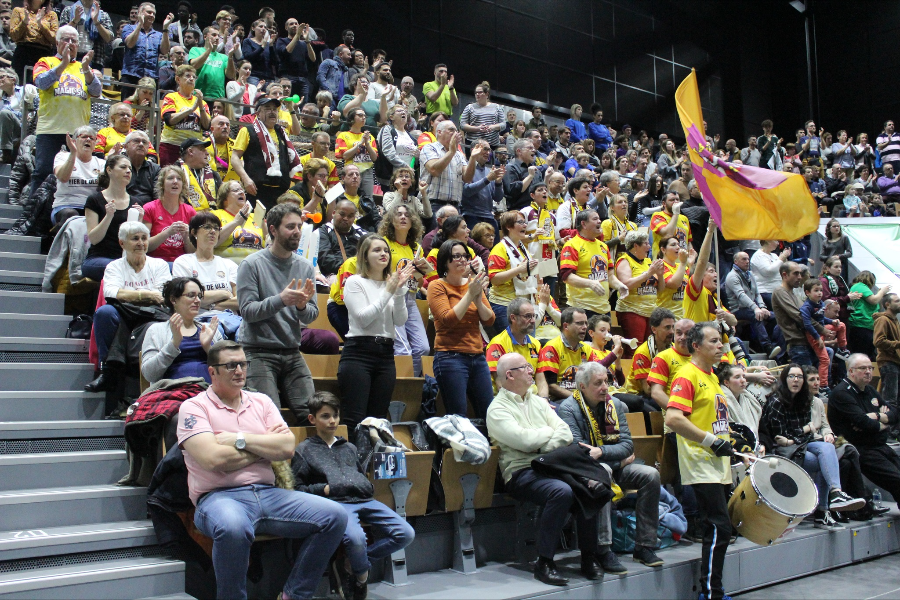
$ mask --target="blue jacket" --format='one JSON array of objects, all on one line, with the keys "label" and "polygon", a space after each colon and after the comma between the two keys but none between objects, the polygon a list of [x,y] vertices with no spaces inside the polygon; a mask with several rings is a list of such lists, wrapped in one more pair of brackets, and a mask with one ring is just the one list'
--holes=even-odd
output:
[{"label": "blue jacket", "polygon": [[[350,94],[354,91],[350,89],[346,77],[348,70],[347,66],[341,61],[337,59],[328,59],[323,61],[318,70],[317,75],[317,79],[320,89],[325,89],[333,95],[334,105],[346,94]],[[343,90],[340,88],[343,80]]]},{"label": "blue jacket", "polygon": [[587,137],[587,134],[584,123],[579,120],[569,118],[564,124],[569,128],[571,133],[570,140],[572,143],[581,141]]},{"label": "blue jacket", "polygon": [[588,124],[588,136],[595,141],[596,149],[602,152],[607,150],[612,145],[614,141],[606,125],[598,124],[591,122],[593,123]]},{"label": "blue jacket", "polygon": [[824,302],[813,303],[810,299],[807,299],[800,308],[800,312],[805,331],[815,339],[819,339],[820,335],[814,325],[814,322],[824,325],[831,324],[832,320],[824,317]]}]

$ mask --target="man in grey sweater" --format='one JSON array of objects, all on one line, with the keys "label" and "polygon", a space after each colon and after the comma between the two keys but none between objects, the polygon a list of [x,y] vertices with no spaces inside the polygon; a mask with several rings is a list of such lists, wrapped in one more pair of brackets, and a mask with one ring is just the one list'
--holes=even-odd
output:
[{"label": "man in grey sweater", "polygon": [[757,283],[750,267],[750,256],[745,252],[739,252],[734,254],[734,262],[732,270],[725,278],[725,292],[727,307],[738,320],[749,322],[753,338],[761,349],[772,359],[780,353],[781,348],[771,342],[767,330],[767,326],[775,327],[775,317],[768,310],[758,289]]},{"label": "man in grey sweater", "polygon": [[[558,416],[570,427],[574,442],[589,449],[592,457],[611,471],[613,481],[623,489],[638,489],[635,509],[636,523],[636,536],[633,560],[651,567],[659,567],[664,563],[652,550],[656,547],[659,519],[660,475],[654,467],[635,463],[634,447],[626,417],[628,410],[625,404],[608,394],[607,369],[599,363],[589,362],[579,368],[575,378],[577,388],[574,394],[563,401],[558,408]],[[598,561],[605,571],[613,573],[628,572],[612,552],[611,503],[607,503],[600,512],[598,532]]]},{"label": "man in grey sweater", "polygon": [[279,406],[283,406],[282,398],[300,422],[306,421],[308,413],[307,404],[314,392],[311,374],[299,350],[302,327],[314,321],[318,315],[314,282],[314,270],[310,262],[296,254],[301,234],[302,214],[299,208],[289,203],[273,207],[266,215],[268,232],[273,241],[270,247],[249,256],[239,266],[237,277],[237,295],[243,320],[240,329],[240,339],[244,346],[248,361],[247,386],[267,395]]},{"label": "man in grey sweater", "polygon": [[[807,341],[800,311],[801,305],[800,301],[794,293],[794,289],[802,285],[802,269],[798,263],[792,261],[782,262],[779,270],[782,280],[782,285],[772,292],[772,304],[778,326],[783,334],[787,346],[790,362],[802,365],[813,365],[813,355]],[[824,329],[822,325],[814,321],[814,326],[826,340],[835,334]]]}]

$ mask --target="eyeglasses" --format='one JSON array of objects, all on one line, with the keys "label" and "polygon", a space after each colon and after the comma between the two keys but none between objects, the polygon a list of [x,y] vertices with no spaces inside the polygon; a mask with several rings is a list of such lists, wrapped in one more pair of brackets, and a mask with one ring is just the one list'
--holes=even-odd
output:
[{"label": "eyeglasses", "polygon": [[536,316],[533,312],[528,314],[515,314],[511,316],[516,316],[524,319],[528,321],[537,319],[536,318]]},{"label": "eyeglasses", "polygon": [[508,372],[514,371],[522,369],[527,371],[534,372],[534,368],[529,364],[528,364],[517,367],[508,369]]},{"label": "eyeglasses", "polygon": [[246,371],[250,361],[232,361],[232,362],[210,365],[208,366],[215,367],[224,367],[226,371],[230,372],[234,372],[239,367],[244,371]]},{"label": "eyeglasses", "polygon": [[453,253],[455,254],[451,254],[451,260],[454,261],[465,260],[469,259],[467,254],[461,254]]},{"label": "eyeglasses", "polygon": [[205,224],[200,226],[200,229],[203,229],[209,231],[213,231],[217,232],[221,231],[221,227],[211,224]]},{"label": "eyeglasses", "polygon": [[527,225],[527,222],[523,220],[518,220],[513,224],[518,225]]},{"label": "eyeglasses", "polygon": [[199,298],[202,298],[202,294],[198,292],[192,292],[190,293],[181,294],[183,295],[181,296],[192,300]]},{"label": "eyeglasses", "polygon": [[787,379],[796,380],[801,380],[803,379],[803,375],[801,374],[799,375],[793,374],[787,376]]},{"label": "eyeglasses", "polygon": [[873,371],[875,367],[871,366],[863,366],[861,367],[852,367],[851,369],[866,371]]}]

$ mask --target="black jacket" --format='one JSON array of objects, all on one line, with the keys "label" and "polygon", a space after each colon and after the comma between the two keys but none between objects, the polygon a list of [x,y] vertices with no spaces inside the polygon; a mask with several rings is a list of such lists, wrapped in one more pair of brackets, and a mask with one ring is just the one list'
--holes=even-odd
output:
[{"label": "black jacket", "polygon": [[343,438],[338,437],[330,448],[317,436],[307,438],[297,446],[291,463],[295,481],[295,490],[325,497],[324,489],[327,483],[330,489],[327,498],[342,503],[356,503],[371,500],[374,496],[374,487],[360,469],[357,462],[357,451],[355,446]]},{"label": "black jacket", "polygon": [[125,188],[133,202],[137,202],[142,206],[155,199],[156,195],[155,188],[157,180],[161,167],[155,163],[145,159],[142,165],[133,175],[131,180]]},{"label": "black jacket", "polygon": [[[525,164],[520,160],[516,158],[512,158],[507,165],[507,169],[503,181],[503,188],[507,203],[508,210],[519,210],[530,205],[531,201],[531,197],[528,189],[523,189],[522,181],[527,178],[529,166]],[[535,174],[531,184],[543,182],[543,175],[540,169]]]},{"label": "black jacket", "polygon": [[589,450],[577,444],[572,444],[563,448],[559,448],[532,460],[531,466],[536,473],[563,481],[572,488],[578,509],[585,518],[593,518],[613,497],[609,473],[599,463],[590,457]]},{"label": "black jacket", "polygon": [[886,407],[888,416],[888,425],[895,425],[898,421],[898,413],[883,400],[880,395],[871,385],[862,390],[846,378],[831,391],[827,408],[828,420],[835,435],[842,436],[849,442],[858,448],[882,445],[887,444],[889,429],[881,429],[879,422],[867,416],[868,413],[879,413],[882,407]]},{"label": "black jacket", "polygon": [[319,244],[318,265],[321,273],[326,276],[335,275],[345,260],[338,239],[339,235],[347,258],[356,257],[358,242],[367,233],[354,224],[348,233],[340,235],[331,223],[327,223],[319,228]]}]

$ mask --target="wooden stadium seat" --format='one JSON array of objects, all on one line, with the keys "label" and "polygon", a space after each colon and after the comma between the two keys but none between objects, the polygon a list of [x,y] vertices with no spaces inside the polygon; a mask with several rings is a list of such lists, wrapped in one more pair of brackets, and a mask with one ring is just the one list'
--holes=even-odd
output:
[{"label": "wooden stadium seat", "polygon": [[319,293],[317,296],[317,303],[319,310],[318,316],[313,322],[308,325],[309,328],[314,329],[328,330],[334,332],[337,336],[337,333],[331,324],[327,317],[327,308],[328,294],[323,294]]},{"label": "wooden stadium seat", "polygon": [[433,366],[434,362],[434,357],[429,355],[421,357],[422,363],[422,367],[423,375],[434,377],[434,370]]},{"label": "wooden stadium seat", "polygon": [[650,413],[651,433],[653,435],[663,435],[664,431],[664,418],[662,412],[654,412]]},{"label": "wooden stadium seat", "polygon": [[414,377],[413,361],[411,355],[396,355],[394,356],[396,371],[396,377],[401,378],[401,377],[410,378]]},{"label": "wooden stadium seat", "polygon": [[336,377],[340,359],[340,355],[321,355],[307,354],[303,353],[302,355],[313,377]]},{"label": "wooden stadium seat", "polygon": [[640,435],[641,436],[647,435],[646,425],[643,413],[641,412],[630,412],[626,414],[627,422],[632,437]]},{"label": "wooden stadium seat", "polygon": [[632,365],[632,359],[621,359],[620,362],[623,373],[625,375],[626,379],[630,373]]}]

